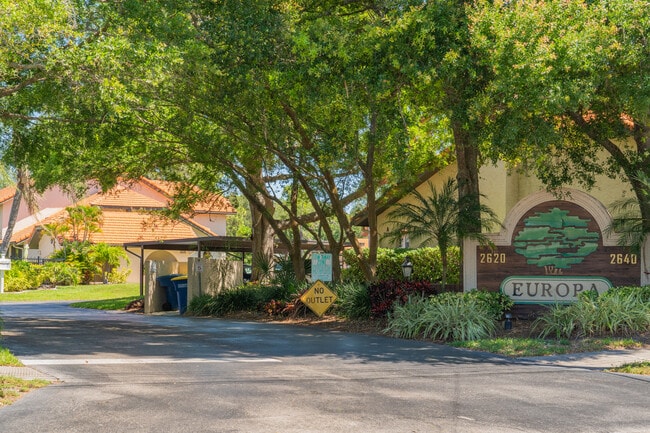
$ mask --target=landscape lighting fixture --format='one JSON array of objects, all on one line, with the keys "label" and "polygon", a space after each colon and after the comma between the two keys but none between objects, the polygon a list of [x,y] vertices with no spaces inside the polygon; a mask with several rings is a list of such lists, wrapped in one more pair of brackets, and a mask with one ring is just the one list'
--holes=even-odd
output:
[{"label": "landscape lighting fixture", "polygon": [[402,266],[402,270],[404,278],[408,280],[410,280],[412,273],[413,269],[413,265],[411,261],[410,257],[407,256],[401,266]]}]

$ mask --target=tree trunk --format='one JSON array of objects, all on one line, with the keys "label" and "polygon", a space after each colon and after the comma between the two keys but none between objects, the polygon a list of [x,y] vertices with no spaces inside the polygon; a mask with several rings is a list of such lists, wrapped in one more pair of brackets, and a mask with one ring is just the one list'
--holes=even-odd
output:
[{"label": "tree trunk", "polygon": [[[460,209],[459,228],[459,233],[461,249],[461,263],[464,263],[464,255],[462,238],[467,235],[473,233],[480,233],[481,229],[480,201],[479,178],[478,174],[479,170],[478,164],[479,152],[478,147],[470,132],[458,121],[452,121],[452,128],[456,150],[457,166],[457,178]],[[463,288],[463,272],[461,267],[460,280],[460,284]]]},{"label": "tree trunk", "polygon": [[6,258],[6,255],[9,248],[11,239],[13,232],[14,227],[16,222],[22,198],[22,187],[20,179],[17,184],[15,195],[14,195],[7,228],[3,238],[2,243],[0,247],[0,258]]},{"label": "tree trunk", "polygon": [[[292,248],[290,252],[295,278],[297,282],[301,282],[305,280],[305,273],[304,260],[302,254],[302,239],[300,227],[294,219],[292,222],[291,220],[292,242]],[[292,186],[290,200],[291,214],[297,216],[298,214],[298,195],[299,183],[298,179],[294,176]]]},{"label": "tree trunk", "polygon": [[[266,218],[264,214],[259,208],[257,204],[249,200],[251,214],[252,232],[252,248],[253,262],[251,279],[254,281],[259,281],[269,277],[273,270],[274,256],[274,232],[273,228]],[[273,216],[274,210],[273,202],[260,192],[256,192],[254,195],[256,202],[263,205],[266,213]],[[264,185],[260,174],[258,185]]]},{"label": "tree trunk", "polygon": [[448,260],[448,251],[447,247],[442,247],[440,248],[441,260],[442,273],[441,278],[441,285],[443,292],[444,290],[447,282]]},{"label": "tree trunk", "polygon": [[480,201],[478,156],[479,154],[478,147],[470,132],[465,129],[459,122],[452,122],[452,128],[455,142],[457,163],[458,167],[457,174],[457,179],[459,195],[459,202],[461,205],[461,214],[463,217],[461,231],[463,233],[480,233],[481,229],[481,219],[479,201]]}]

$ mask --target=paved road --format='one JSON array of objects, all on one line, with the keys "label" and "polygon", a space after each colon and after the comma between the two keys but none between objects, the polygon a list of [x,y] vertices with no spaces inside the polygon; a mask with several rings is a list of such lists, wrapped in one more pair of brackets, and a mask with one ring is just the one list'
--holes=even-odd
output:
[{"label": "paved road", "polygon": [[466,351],[422,342],[323,331],[311,328],[170,316],[147,316],[125,313],[73,309],[62,303],[38,304],[0,304],[0,315],[5,319],[4,342],[27,366],[60,380],[57,384],[32,392],[11,406],[0,409],[0,432],[346,432],[650,432],[650,381],[642,378],[577,368],[540,365],[532,362],[514,362],[492,355]]}]

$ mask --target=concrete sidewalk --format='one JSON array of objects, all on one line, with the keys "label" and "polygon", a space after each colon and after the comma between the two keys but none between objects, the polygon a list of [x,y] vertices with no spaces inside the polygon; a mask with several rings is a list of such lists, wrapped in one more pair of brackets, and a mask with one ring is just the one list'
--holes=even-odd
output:
[{"label": "concrete sidewalk", "polygon": [[55,381],[59,379],[52,376],[38,371],[32,368],[28,367],[1,366],[0,366],[0,376],[7,376],[14,377],[27,380],[40,379],[51,381]]}]

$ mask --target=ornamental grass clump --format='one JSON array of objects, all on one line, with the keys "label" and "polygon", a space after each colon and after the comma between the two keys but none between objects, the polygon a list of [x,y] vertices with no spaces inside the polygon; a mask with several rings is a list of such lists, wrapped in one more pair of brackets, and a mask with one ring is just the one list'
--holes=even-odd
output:
[{"label": "ornamental grass clump", "polygon": [[539,337],[544,338],[552,336],[558,339],[575,337],[617,335],[627,336],[647,332],[650,328],[650,304],[647,300],[647,288],[626,288],[622,290],[612,289],[599,296],[593,291],[580,296],[577,302],[569,305],[553,305],[547,313],[537,319],[534,323],[534,329],[539,329]]},{"label": "ornamental grass clump", "polygon": [[336,315],[350,319],[369,319],[371,315],[371,305],[370,296],[367,287],[363,284],[354,282],[338,284],[335,288],[337,293],[338,298],[336,304]]},{"label": "ornamental grass clump", "polygon": [[484,303],[474,297],[464,296],[460,293],[444,293],[430,298],[423,298],[419,296],[411,296],[403,305],[395,304],[389,316],[386,332],[401,338],[430,338],[435,340],[452,341],[467,341],[490,337],[495,334],[497,327],[497,322]]}]

